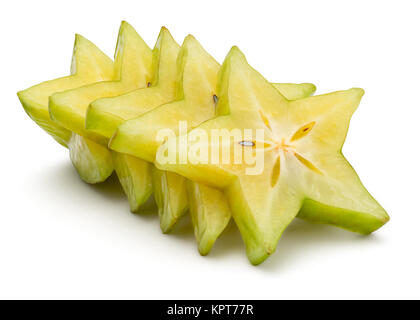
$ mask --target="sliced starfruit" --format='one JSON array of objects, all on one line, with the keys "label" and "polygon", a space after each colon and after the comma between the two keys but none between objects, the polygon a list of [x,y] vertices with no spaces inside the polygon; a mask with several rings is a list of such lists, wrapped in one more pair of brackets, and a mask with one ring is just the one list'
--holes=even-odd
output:
[{"label": "sliced starfruit", "polygon": [[71,138],[71,131],[56,123],[51,120],[48,109],[48,100],[49,96],[57,92],[68,90],[92,83],[111,79],[113,74],[113,61],[92,43],[81,35],[76,35],[71,66],[71,75],[53,80],[47,81],[19,92],[18,96],[26,112],[37,124],[54,138],[60,144],[67,147]]},{"label": "sliced starfruit", "polygon": [[[160,141],[156,140],[156,134],[159,130],[178,129],[178,119],[190,120],[194,121],[193,117],[199,118],[195,125],[214,116],[214,99],[212,89],[215,85],[217,77],[217,72],[220,66],[201,46],[193,36],[189,35],[185,38],[177,59],[176,92],[174,102],[162,105],[148,112],[142,116],[125,122],[119,126],[109,144],[111,149],[136,156],[150,162],[154,162],[156,148],[163,142],[164,136]],[[177,221],[188,210],[188,203],[185,178],[155,169],[153,175],[154,195],[158,208],[161,224],[161,228],[164,233],[171,231]],[[137,128],[132,131],[126,127]],[[125,141],[120,146],[119,141]],[[135,145],[128,146],[134,141]],[[144,134],[144,139],[139,137]],[[130,134],[125,136],[125,132]]]},{"label": "sliced starfruit", "polygon": [[86,117],[86,128],[110,139],[120,124],[127,120],[138,117],[160,105],[173,101],[175,98],[177,67],[176,63],[180,48],[167,29],[162,27],[152,53],[152,75],[145,88],[141,88],[118,96],[99,99],[91,103],[88,109]]},{"label": "sliced starfruit", "polygon": [[134,90],[138,88],[146,87],[152,76],[152,51],[138,34],[133,27],[126,22],[122,22],[119,32],[115,54],[114,67],[114,72],[112,81],[104,81],[57,93],[52,95],[49,100],[49,109],[51,117],[55,122],[60,124],[71,131],[107,146],[107,139],[90,131],[86,130],[85,125],[87,109],[91,103],[100,98],[117,96]]},{"label": "sliced starfruit", "polygon": [[[134,29],[126,22],[122,22],[118,37],[113,68],[113,76],[111,81],[103,81],[60,92],[52,95],[49,100],[49,106],[50,116],[55,122],[73,132],[74,136],[69,144],[71,159],[82,179],[89,183],[97,183],[106,180],[114,169],[111,152],[107,148],[108,138],[85,129],[86,113],[90,104],[99,98],[115,96],[129,92],[138,88],[146,87],[152,76],[152,51]],[[117,170],[123,170],[121,164],[125,157],[118,159]],[[82,138],[88,139],[93,143],[79,143]],[[132,174],[140,177],[144,172]],[[130,181],[130,179],[122,179],[122,181]],[[121,175],[126,175],[122,172],[117,172]],[[127,163],[126,169],[130,167]],[[134,200],[130,200],[131,205]]]},{"label": "sliced starfruit", "polygon": [[181,177],[177,174],[157,169],[158,168],[153,167],[153,188],[154,196],[158,209],[158,213],[160,221],[161,230],[165,233],[171,232],[175,224],[188,210],[188,196],[186,187],[187,179]]},{"label": "sliced starfruit", "polygon": [[129,202],[130,209],[133,213],[137,212],[144,203],[148,200],[152,193],[153,188],[152,175],[152,170],[153,166],[149,163],[135,157],[126,154],[115,152],[111,152],[116,173]]},{"label": "sliced starfruit", "polygon": [[[108,139],[110,138],[120,124],[129,119],[137,117],[151,110],[156,107],[175,99],[175,95],[177,67],[176,62],[180,47],[175,41],[168,30],[164,26],[161,30],[153,50],[152,59],[152,77],[145,88],[141,88],[119,96],[103,98],[97,100],[91,103],[88,108],[86,118],[86,129],[94,132]],[[123,188],[130,202],[130,207],[133,212],[138,211],[139,207],[148,199],[152,192],[152,165],[146,161],[113,151],[113,156],[115,164],[115,170],[119,178]]]},{"label": "sliced starfruit", "polygon": [[[387,213],[366,190],[355,172],[341,152],[352,114],[356,110],[364,91],[356,88],[292,101],[286,99],[256,71],[249,66],[244,55],[234,46],[226,58],[220,71],[217,92],[217,117],[202,124],[190,131],[187,135],[168,139],[158,152],[157,165],[160,169],[173,171],[195,181],[224,189],[235,221],[239,228],[245,243],[249,260],[254,264],[259,264],[274,252],[278,241],[285,228],[298,215],[309,220],[332,224],[353,231],[365,234],[375,231],[389,220]],[[181,143],[204,132],[210,138],[213,129],[248,130],[243,136],[243,140],[217,143],[209,138],[185,144]],[[259,167],[257,161],[251,165],[233,161],[235,148],[263,160]],[[176,147],[181,145],[188,153],[188,161],[167,162],[162,155],[170,150],[176,150],[180,156],[182,151]],[[193,150],[206,150],[210,154],[227,154],[231,156],[229,161],[205,161],[202,153]]]},{"label": "sliced starfruit", "polygon": [[[225,197],[221,191],[189,180],[175,173],[161,170],[153,167],[154,195],[158,207],[158,211],[161,221],[161,228],[164,233],[171,231],[176,223],[189,209],[192,220],[200,254],[207,255],[210,251],[215,241],[227,226],[231,216]],[[289,99],[295,99],[307,97],[313,94],[316,88],[313,84],[305,83],[303,84],[273,84],[282,94]]]},{"label": "sliced starfruit", "polygon": [[[185,179],[177,179],[180,180],[186,180],[188,189],[187,193],[189,202],[189,209],[192,219],[199,252],[203,255],[207,255],[210,251],[215,241],[227,226],[231,218],[231,214],[228,202],[222,190],[208,186],[204,184]],[[280,92],[284,96],[289,100],[299,99],[311,96],[315,90],[315,86],[311,84],[273,84]],[[173,172],[158,170],[161,172],[165,172],[169,175],[177,175]]]},{"label": "sliced starfruit", "polygon": [[[217,101],[216,90],[217,73],[220,66],[202,47],[194,37],[188,35],[183,44],[178,59],[178,78],[177,101],[159,107],[136,119],[130,120],[119,126],[110,143],[110,148],[142,158],[150,162],[154,159],[157,148],[163,142],[164,136],[157,142],[156,137],[161,129],[178,131],[179,121],[187,121],[185,131],[215,116],[215,105]],[[199,246],[200,253],[207,254],[218,236],[222,232],[230,218],[230,214],[226,209],[226,203],[211,200],[223,199],[216,190],[202,186],[194,186],[194,183],[189,183],[192,192],[188,193],[186,188],[188,180],[176,174],[154,169],[154,194],[158,207],[163,232],[169,232],[178,220],[188,210],[188,196],[192,205],[190,209],[195,231]],[[310,96],[316,88],[311,84],[295,85],[291,84],[277,84],[278,89],[292,98]]]},{"label": "sliced starfruit", "polygon": [[178,74],[177,93],[174,102],[162,105],[154,109],[140,117],[125,122],[119,126],[109,143],[109,147],[114,150],[133,155],[153,163],[155,159],[157,149],[164,141],[166,137],[158,134],[163,130],[171,130],[174,132],[178,132],[180,120],[187,120],[186,125],[186,129],[199,125],[200,123],[213,117],[215,113],[215,87],[217,80],[217,75],[220,65],[207,53],[193,36],[190,35],[185,38],[179,54],[177,62],[178,66]]}]

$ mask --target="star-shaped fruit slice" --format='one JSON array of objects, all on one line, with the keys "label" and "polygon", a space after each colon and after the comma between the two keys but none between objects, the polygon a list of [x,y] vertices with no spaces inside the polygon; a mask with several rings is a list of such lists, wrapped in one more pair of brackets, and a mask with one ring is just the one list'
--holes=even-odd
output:
[{"label": "star-shaped fruit slice", "polygon": [[[168,139],[158,152],[157,167],[163,170],[170,170],[194,181],[204,183],[224,190],[235,221],[239,228],[246,245],[248,257],[253,264],[259,264],[275,251],[278,240],[285,229],[297,215],[312,221],[332,224],[352,231],[368,234],[378,229],[389,220],[387,213],[366,190],[355,172],[341,152],[351,116],[356,109],[364,92],[358,88],[292,101],[288,101],[256,71],[249,66],[244,56],[237,47],[233,47],[224,62],[219,74],[218,90],[217,117],[196,127],[186,135]],[[210,138],[222,127],[228,134],[225,142]],[[175,150],[180,158],[187,156],[187,161],[167,161],[167,154]],[[248,155],[248,162],[235,159],[236,155]],[[238,138],[238,131],[243,136]]]},{"label": "star-shaped fruit slice", "polygon": [[[51,118],[56,122],[74,133],[69,147],[72,161],[83,180],[92,183],[103,182],[114,170],[111,152],[107,148],[108,138],[85,129],[86,113],[90,104],[100,98],[117,96],[134,90],[138,88],[146,87],[151,78],[152,60],[152,51],[134,29],[126,22],[122,22],[118,37],[115,55],[113,76],[111,81],[103,81],[83,86],[78,88],[57,93],[51,96],[49,100],[49,109]],[[124,159],[114,161],[119,164],[123,163],[125,172],[120,172],[120,177],[126,177],[126,171],[139,170],[141,172],[134,172],[132,176],[141,176],[144,169],[143,164],[138,165],[135,159]],[[81,143],[81,136],[97,144]],[[128,180],[122,179],[122,183]]]},{"label": "star-shaped fruit slice", "polygon": [[[201,255],[207,255],[210,251],[214,243],[228,224],[231,219],[231,212],[226,198],[222,190],[200,183],[186,179],[187,190],[187,194],[189,202],[189,210],[193,221],[194,231],[198,244],[198,249]],[[285,97],[290,100],[294,100],[311,96],[315,90],[315,86],[309,83],[301,84],[280,84],[272,84]],[[175,173],[156,169],[156,171],[165,172],[169,175],[180,177]]]},{"label": "star-shaped fruit slice", "polygon": [[[110,142],[110,148],[139,157],[151,162],[154,160],[157,148],[163,142],[164,136],[156,142],[156,136],[160,129],[166,130],[171,129],[177,134],[179,121],[187,121],[185,131],[215,116],[215,103],[218,99],[215,94],[217,76],[220,66],[202,47],[194,37],[188,36],[184,41],[178,58],[179,72],[179,79],[177,101],[159,107],[138,118],[126,122],[120,126]],[[216,239],[226,226],[231,216],[225,201],[218,201],[224,199],[220,192],[206,186],[197,185],[174,173],[160,170],[153,168],[154,194],[158,206],[161,223],[161,227],[164,232],[170,231],[181,216],[187,211],[189,202],[196,236],[199,243],[199,249],[202,254],[207,254]],[[304,97],[312,94],[315,88],[312,84],[277,84],[278,89],[292,98]],[[186,192],[188,184],[190,192]]]},{"label": "star-shaped fruit slice", "polygon": [[18,92],[18,96],[26,112],[37,124],[54,138],[60,144],[67,147],[71,137],[71,132],[60,125],[51,120],[48,109],[48,97],[54,93],[79,87],[94,82],[108,80],[112,78],[113,72],[113,61],[92,43],[81,35],[76,35],[73,52],[71,67],[71,75],[69,76],[47,81],[31,87],[25,90]]},{"label": "star-shaped fruit slice", "polygon": [[[166,28],[162,27],[153,51],[152,62],[152,77],[145,88],[141,88],[119,96],[103,98],[97,100],[91,103],[88,108],[86,118],[86,129],[90,130],[108,139],[110,138],[120,124],[127,120],[137,117],[151,110],[156,107],[174,100],[175,99],[177,75],[177,59],[180,48]],[[139,207],[147,200],[152,192],[152,164],[138,158],[135,158],[129,155],[112,151],[114,162],[115,170],[129,199],[130,207],[133,212],[138,211]],[[136,168],[134,171],[130,166]]]}]

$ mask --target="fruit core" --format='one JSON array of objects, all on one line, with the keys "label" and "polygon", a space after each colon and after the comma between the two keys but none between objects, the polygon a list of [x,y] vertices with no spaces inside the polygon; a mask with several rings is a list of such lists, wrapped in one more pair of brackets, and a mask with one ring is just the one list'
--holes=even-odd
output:
[{"label": "fruit core", "polygon": [[[308,169],[318,174],[323,174],[311,161],[307,159],[297,152],[296,148],[293,144],[294,141],[301,139],[308,135],[317,122],[313,121],[301,127],[296,131],[290,139],[283,138],[280,140],[274,139],[270,141],[255,141],[243,140],[238,143],[243,147],[250,147],[254,148],[258,142],[262,143],[265,152],[276,150],[278,152],[283,151],[284,154],[288,153],[295,157],[298,161]],[[280,163],[280,157],[274,166],[273,173],[279,171]],[[268,120],[264,117],[264,123],[270,128]],[[272,184],[274,185],[278,178],[272,179]]]}]

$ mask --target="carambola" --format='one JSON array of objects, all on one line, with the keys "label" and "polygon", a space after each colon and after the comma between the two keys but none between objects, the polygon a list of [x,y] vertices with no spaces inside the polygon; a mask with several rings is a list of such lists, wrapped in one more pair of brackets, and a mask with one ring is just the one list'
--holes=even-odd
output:
[{"label": "carambola", "polygon": [[[232,48],[221,66],[192,35],[188,35],[180,47],[165,27],[161,29],[154,48],[150,49],[128,22],[122,22],[118,36],[114,62],[83,36],[76,35],[70,76],[44,82],[19,92],[18,96],[27,114],[59,143],[69,149],[70,158],[80,177],[87,183],[99,183],[104,181],[115,171],[127,196],[131,211],[141,213],[142,206],[153,193],[157,206],[162,232],[170,232],[185,213],[190,213],[200,253],[206,256],[233,216],[245,243],[248,257],[252,264],[259,264],[274,252],[278,241],[285,229],[296,216],[317,223],[328,224],[368,235],[389,221],[387,213],[366,190],[341,151],[352,115],[365,91],[357,88],[314,96],[315,86],[311,84],[271,83],[249,65],[243,53],[236,47]],[[214,129],[247,131],[252,133],[241,140],[226,144],[207,139],[191,144],[192,138],[204,132],[209,137]],[[234,149],[256,156],[263,155],[260,171],[249,174],[250,164],[233,162]],[[204,162],[195,149],[232,155],[228,162]],[[163,159],[168,150],[176,150],[176,158],[183,155],[178,147],[183,143],[188,154],[187,161],[168,162]],[[175,132],[174,136],[161,135],[165,131]],[[263,139],[258,139],[258,132],[263,133]]]}]

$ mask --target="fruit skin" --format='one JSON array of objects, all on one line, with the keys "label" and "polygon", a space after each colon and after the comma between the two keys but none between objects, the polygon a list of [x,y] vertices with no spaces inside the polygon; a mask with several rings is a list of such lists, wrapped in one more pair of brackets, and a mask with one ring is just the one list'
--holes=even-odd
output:
[{"label": "fruit skin", "polygon": [[171,35],[168,29],[162,27],[153,50],[152,65],[153,75],[146,88],[141,88],[125,94],[115,97],[102,98],[95,101],[90,104],[86,115],[86,128],[107,138],[111,138],[118,126],[125,121],[131,119],[138,117],[160,105],[173,101],[175,99],[177,74],[177,67],[176,63],[180,48]]},{"label": "fruit skin", "polygon": [[49,134],[60,144],[66,148],[71,137],[71,132],[60,125],[53,122],[50,118],[48,108],[48,97],[54,93],[78,87],[89,83],[111,79],[113,72],[113,65],[112,60],[103,53],[91,42],[82,36],[76,33],[74,44],[70,76],[60,78],[44,82],[17,93],[18,97],[27,114],[43,129]]},{"label": "fruit skin", "polygon": [[231,219],[231,214],[229,205],[222,191],[218,189],[209,187],[203,184],[202,184],[185,179],[186,180],[189,208],[194,229],[195,239],[196,237],[199,253],[204,256],[208,254],[213,246],[216,240],[226,227]]},{"label": "fruit skin", "polygon": [[114,166],[112,156],[107,148],[88,139],[86,139],[79,135],[72,133],[68,146],[71,160],[78,172],[80,177],[86,182],[92,184],[98,183],[104,181],[112,174]]},{"label": "fruit skin", "polygon": [[388,216],[381,219],[371,216],[367,216],[355,211],[343,209],[344,208],[332,208],[311,199],[305,199],[302,206],[298,214],[298,217],[304,219],[313,223],[326,224],[339,227],[343,229],[366,235],[370,234],[381,227],[390,220]]},{"label": "fruit skin", "polygon": [[[389,217],[385,211],[364,188],[355,172],[342,155],[341,151],[347,132],[350,119],[365,91],[357,88],[293,101],[289,101],[277,93],[272,86],[257,72],[248,65],[242,53],[235,46],[228,55],[219,73],[217,117],[202,124],[183,137],[169,138],[160,148],[164,150],[176,146],[180,140],[188,141],[188,136],[194,136],[197,130],[204,130],[208,133],[214,128],[264,129],[264,145],[255,148],[264,148],[264,166],[262,172],[254,176],[245,174],[245,166],[233,164],[207,164],[199,163],[199,158],[189,158],[187,163],[160,163],[159,157],[156,164],[159,169],[172,171],[193,180],[223,189],[226,193],[234,219],[239,228],[246,246],[248,258],[252,264],[259,264],[275,251],[276,245],[284,230],[300,211],[302,217],[313,221],[324,222],[364,234],[370,233],[376,230],[388,221]],[[231,151],[227,145],[217,145],[220,154],[224,151]],[[209,145],[206,140],[202,145],[208,149]]]},{"label": "fruit skin", "polygon": [[[217,72],[220,66],[201,46],[193,36],[190,35],[185,38],[178,57],[177,62],[179,72],[177,76],[178,82],[177,94],[174,102],[168,103],[160,106],[137,118],[129,120],[119,125],[113,136],[109,142],[109,147],[113,150],[132,155],[153,163],[155,159],[157,149],[164,140],[156,140],[157,134],[161,129],[171,129],[176,132],[178,131],[178,119],[184,119],[191,120],[187,122],[188,127],[193,127],[210,118],[214,115],[214,107],[213,94],[209,95],[209,89],[214,88],[217,81]],[[193,55],[195,59],[187,59]]]},{"label": "fruit skin", "polygon": [[[104,182],[114,170],[111,152],[107,148],[108,139],[96,133],[86,130],[85,126],[86,112],[90,103],[100,98],[120,95],[141,87],[145,87],[151,77],[152,57],[152,52],[133,28],[127,22],[123,21],[120,27],[113,66],[112,81],[102,81],[53,94],[49,99],[49,109],[51,118],[58,123],[80,136],[93,142],[88,144],[98,143],[96,148],[76,148],[70,151],[72,162],[82,179],[87,182],[92,183]],[[117,170],[124,170],[116,174],[124,178],[123,189],[131,196],[127,183],[133,179],[125,179],[128,168],[136,169],[144,166],[131,164],[136,160],[132,159],[130,164],[124,166],[120,163],[125,157],[121,157]],[[142,199],[144,195],[129,199],[132,211],[141,205],[134,207],[133,202]],[[144,171],[139,172],[133,172],[133,176],[138,177],[142,175]],[[144,185],[140,190],[147,192],[147,178]],[[133,183],[131,188],[138,187],[138,183]],[[72,144],[68,147],[77,146]],[[87,154],[78,154],[83,152]]]},{"label": "fruit skin", "polygon": [[140,207],[148,200],[152,193],[153,188],[152,171],[152,165],[146,162],[132,156],[112,151],[112,157],[115,170],[123,189],[128,198],[131,212],[135,213],[139,211]]}]

